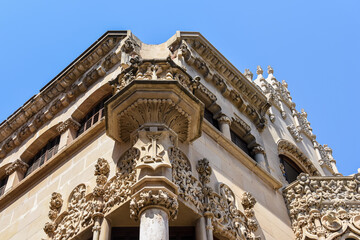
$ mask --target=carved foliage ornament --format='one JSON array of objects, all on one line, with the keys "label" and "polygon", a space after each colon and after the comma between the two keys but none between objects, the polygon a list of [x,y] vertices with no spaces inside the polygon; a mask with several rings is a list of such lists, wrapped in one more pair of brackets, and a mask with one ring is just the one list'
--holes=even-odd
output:
[{"label": "carved foliage ornament", "polygon": [[338,239],[346,232],[352,232],[359,236],[360,232],[360,175],[359,173],[349,177],[310,177],[302,172],[299,176],[297,181],[287,187],[283,192],[289,212],[292,223],[292,227],[297,240],[304,239],[318,239],[322,237],[329,240]]},{"label": "carved foliage ornament", "polygon": [[173,196],[173,195],[161,190],[154,192],[151,189],[150,191],[146,191],[142,192],[136,197],[131,200],[130,205],[130,217],[136,220],[138,219],[138,217],[142,210],[143,210],[147,207],[152,206],[159,206],[165,208],[169,212],[170,218],[171,219],[176,219],[178,208],[178,202],[176,196]]},{"label": "carved foliage ornament", "polygon": [[172,180],[179,188],[179,196],[183,198],[186,201],[193,203],[198,210],[202,212],[203,210],[203,195],[202,190],[203,186],[199,180],[192,174],[191,167],[190,163],[185,154],[178,148],[173,147],[171,150],[170,156],[171,162],[173,168],[172,175]]},{"label": "carved foliage ornament", "polygon": [[70,195],[68,203],[67,211],[65,211],[58,216],[57,216],[61,207],[62,203],[61,195],[57,193],[52,193],[52,198],[50,202],[50,208],[49,217],[52,221],[45,224],[44,230],[48,235],[50,237],[55,240],[68,239],[74,236],[79,232],[81,228],[85,228],[93,223],[92,217],[93,213],[93,209],[91,201],[86,196],[86,187],[84,184],[80,184],[74,189]]},{"label": "carved foliage ornament", "polygon": [[249,193],[245,192],[242,197],[242,204],[244,208],[244,213],[238,209],[235,203],[235,196],[231,189],[226,184],[220,184],[220,194],[216,193],[213,189],[206,185],[206,184],[210,182],[210,178],[212,170],[207,159],[202,159],[198,161],[197,168],[200,178],[203,184],[204,202],[204,216],[212,215],[212,221],[211,219],[212,226],[206,226],[214,228],[214,232],[231,240],[240,239],[257,239],[255,236],[255,232],[258,228],[258,224],[254,216],[253,208],[256,202],[255,198]]},{"label": "carved foliage ornament", "polygon": [[131,193],[130,187],[136,182],[136,170],[135,172],[136,163],[141,155],[138,150],[134,148],[131,148],[123,154],[118,163],[118,169],[116,175],[107,182],[105,187],[104,200],[104,212],[108,212],[116,205],[118,205],[126,201],[130,197]]},{"label": "carved foliage ornament", "polygon": [[51,198],[50,204],[49,219],[52,221],[45,224],[44,230],[47,235],[54,240],[63,240],[72,238],[83,229],[94,224],[93,231],[98,230],[99,226],[98,220],[115,205],[125,202],[131,194],[130,186],[135,182],[136,177],[135,168],[136,160],[139,156],[138,149],[130,149],[120,158],[119,162],[118,171],[115,177],[107,181],[110,169],[107,161],[103,158],[99,158],[95,166],[96,185],[92,193],[86,194],[86,186],[81,184],[74,188],[68,199],[67,209],[60,214],[63,202],[61,194],[54,192]]},{"label": "carved foliage ornament", "polygon": [[246,213],[241,212],[236,206],[235,201],[235,195],[227,185],[221,183],[220,188],[220,194],[213,192],[209,195],[209,208],[213,215],[212,222],[214,228],[214,232],[229,239],[256,239],[255,232],[258,228],[258,224],[254,217],[253,208],[256,202],[250,193],[244,193],[242,200],[243,205]]}]

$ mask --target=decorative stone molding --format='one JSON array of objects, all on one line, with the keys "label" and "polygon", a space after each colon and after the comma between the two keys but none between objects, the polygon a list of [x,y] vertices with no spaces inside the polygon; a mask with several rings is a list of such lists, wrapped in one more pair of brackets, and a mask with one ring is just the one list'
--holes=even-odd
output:
[{"label": "decorative stone molding", "polygon": [[126,69],[119,74],[115,80],[109,82],[113,89],[115,94],[128,85],[134,80],[173,80],[177,81],[184,87],[188,90],[191,91],[199,86],[199,80],[197,76],[193,79],[170,59],[164,60],[151,61],[147,60],[140,60],[137,55],[137,58],[133,58],[133,64],[127,69]]},{"label": "decorative stone molding", "polygon": [[295,125],[291,124],[292,125],[287,126],[287,128],[292,136],[295,140],[297,142],[301,142],[303,139],[300,133]]},{"label": "decorative stone molding", "polygon": [[151,191],[140,192],[136,197],[131,199],[130,206],[130,217],[134,219],[134,220],[138,220],[138,218],[143,210],[150,207],[159,207],[168,212],[171,220],[175,220],[177,216],[178,210],[178,202],[176,197],[168,192],[161,190],[155,191],[149,190]]},{"label": "decorative stone molding", "polygon": [[80,127],[81,126],[78,122],[71,118],[68,119],[64,122],[62,123],[56,128],[59,133],[61,134],[65,132],[66,130],[70,128],[74,130],[75,131],[77,131]]},{"label": "decorative stone molding", "polygon": [[249,134],[251,131],[251,127],[243,120],[239,117],[235,115],[235,117],[232,117],[233,123],[237,125],[238,127],[239,125],[239,128],[243,130],[244,134],[245,135]]},{"label": "decorative stone molding", "polygon": [[10,175],[14,172],[16,171],[20,171],[21,173],[25,174],[29,166],[28,164],[23,161],[19,159],[18,159],[13,162],[10,166],[6,167],[5,171],[6,175]]},{"label": "decorative stone molding", "polygon": [[[239,72],[235,72],[227,67],[225,63],[219,60],[206,44],[201,43],[201,41],[195,40],[180,40],[170,47],[171,51],[175,53],[174,55],[181,61],[185,61],[189,65],[196,69],[206,81],[211,82],[220,92],[224,97],[229,99],[239,110],[249,116],[255,124],[260,130],[264,128],[265,124],[264,115],[270,106],[267,101],[258,89],[243,75]],[[202,55],[203,51],[199,50],[201,48],[207,49],[205,55]],[[213,65],[214,61],[218,64]]]},{"label": "decorative stone molding", "polygon": [[0,146],[0,158],[4,158],[7,154],[20,144],[42,126],[73,101],[93,83],[105,74],[102,68],[97,67],[96,63],[111,53],[112,49],[114,49],[127,34],[126,32],[109,32],[99,39],[91,49],[83,53],[74,63],[70,65],[58,76],[38,94],[32,98],[16,112],[0,125],[0,142],[5,143]]},{"label": "decorative stone molding", "polygon": [[309,177],[309,175],[302,173],[299,176],[297,181],[289,185],[283,192],[284,196],[289,212],[292,223],[292,227],[297,240],[304,239],[324,239],[331,240],[344,239],[340,236],[347,236],[348,233],[353,233],[358,236],[360,233],[360,173],[347,177]]},{"label": "decorative stone molding", "polygon": [[199,180],[192,174],[190,162],[184,153],[178,148],[173,147],[170,152],[170,156],[172,167],[172,181],[178,186],[179,190],[179,196],[185,200],[185,201],[190,202],[201,212],[203,211],[203,206],[204,196],[202,192],[203,186]]},{"label": "decorative stone molding", "polygon": [[313,164],[310,159],[307,158],[304,153],[302,153],[300,149],[298,149],[295,145],[285,140],[282,139],[278,141],[278,151],[279,155],[283,155],[287,156],[298,164],[302,169],[308,173],[313,176],[319,176],[320,174],[319,172]]}]

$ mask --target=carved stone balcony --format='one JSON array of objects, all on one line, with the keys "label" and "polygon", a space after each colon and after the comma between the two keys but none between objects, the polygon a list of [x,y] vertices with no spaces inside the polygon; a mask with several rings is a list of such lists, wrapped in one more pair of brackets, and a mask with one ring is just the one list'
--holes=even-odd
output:
[{"label": "carved stone balcony", "polygon": [[290,217],[292,222],[292,226],[297,240],[304,239],[336,240],[345,239],[358,239],[360,232],[360,173],[346,177],[341,176],[331,177],[311,177],[303,173],[298,178],[298,180],[289,185],[283,192],[289,212]]}]

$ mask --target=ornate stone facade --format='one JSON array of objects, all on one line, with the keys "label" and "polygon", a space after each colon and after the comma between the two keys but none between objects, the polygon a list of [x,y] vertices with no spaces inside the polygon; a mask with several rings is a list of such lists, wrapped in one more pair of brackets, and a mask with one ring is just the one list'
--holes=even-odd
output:
[{"label": "ornate stone facade", "polygon": [[[0,239],[49,239],[53,240],[78,239],[108,240],[120,237],[115,234],[136,229],[132,234],[142,240],[171,239],[178,228],[187,234],[187,238],[202,240],[297,239],[360,239],[360,175],[343,176],[337,171],[331,148],[318,143],[304,110],[297,111],[285,81],[278,81],[274,75],[274,69],[269,65],[266,78],[261,67],[257,67],[255,81],[249,68],[242,74],[200,34],[192,32],[178,32],[164,44],[150,45],[143,43],[129,31],[116,31],[107,33],[39,93],[0,125],[0,183],[5,185],[0,187]],[[300,174],[295,182],[289,183],[283,177]],[[33,171],[27,173],[29,166]]]}]

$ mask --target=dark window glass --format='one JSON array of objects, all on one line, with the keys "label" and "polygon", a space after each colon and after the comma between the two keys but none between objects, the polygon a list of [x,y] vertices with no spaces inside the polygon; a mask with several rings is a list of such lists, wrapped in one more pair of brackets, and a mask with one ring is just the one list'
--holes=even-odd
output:
[{"label": "dark window glass", "polygon": [[215,119],[214,118],[213,113],[211,112],[207,109],[205,109],[204,114],[204,118],[211,124],[216,128],[219,130],[220,130],[218,121]]},{"label": "dark window glass", "polygon": [[246,142],[238,135],[234,132],[235,131],[230,130],[231,135],[231,139],[233,143],[234,143],[241,149],[250,156],[250,151],[248,147]]},{"label": "dark window glass", "polygon": [[291,159],[283,155],[280,155],[280,162],[283,164],[285,172],[284,177],[285,175],[286,180],[290,183],[296,180],[298,176],[302,171]]},{"label": "dark window glass", "polygon": [[29,167],[25,175],[25,177],[27,176],[35,170],[42,165],[53,156],[57,153],[60,139],[60,135],[51,140],[40,150],[38,152],[28,163]]},{"label": "dark window glass", "polygon": [[0,196],[2,196],[4,194],[6,185],[8,180],[8,176],[6,176],[1,179],[0,180]]},{"label": "dark window glass", "polygon": [[112,96],[110,95],[101,100],[98,104],[91,109],[88,113],[80,122],[81,125],[78,131],[77,136],[81,135],[84,132],[96,123],[103,117],[104,117],[104,103]]},{"label": "dark window glass", "polygon": [[[139,240],[139,227],[113,227],[111,231],[111,239],[114,240]],[[196,240],[195,235],[195,228],[193,227],[170,227],[169,230],[169,240]]]}]

